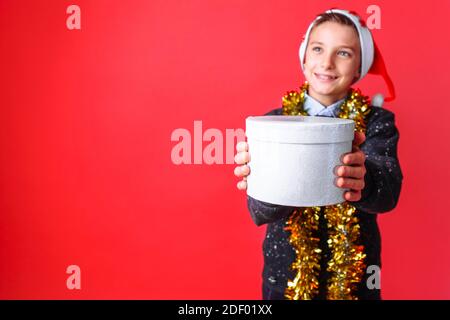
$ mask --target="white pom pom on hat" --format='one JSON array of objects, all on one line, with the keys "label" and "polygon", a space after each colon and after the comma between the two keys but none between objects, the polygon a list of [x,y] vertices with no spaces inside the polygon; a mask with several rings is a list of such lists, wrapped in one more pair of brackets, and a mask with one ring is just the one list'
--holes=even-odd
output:
[{"label": "white pom pom on hat", "polygon": [[[370,31],[364,24],[359,16],[346,10],[336,9],[331,9],[326,11],[326,13],[331,13],[340,14],[350,19],[357,29],[359,37],[361,50],[361,67],[359,81],[368,73],[382,76],[388,88],[390,96],[386,98],[381,94],[376,94],[372,99],[372,105],[375,106],[381,107],[384,101],[391,101],[395,99],[395,89],[393,83],[388,74],[386,68],[383,58],[373,39]],[[319,15],[309,26],[299,49],[299,56],[302,69],[304,72],[304,63],[307,45],[311,31],[314,26],[316,21],[320,19]]]}]

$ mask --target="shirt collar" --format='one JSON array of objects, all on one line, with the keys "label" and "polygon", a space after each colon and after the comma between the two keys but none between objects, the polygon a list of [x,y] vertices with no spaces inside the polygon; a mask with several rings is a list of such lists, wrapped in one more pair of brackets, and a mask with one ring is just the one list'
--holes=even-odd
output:
[{"label": "shirt collar", "polygon": [[340,106],[345,100],[345,98],[341,99],[327,107],[324,106],[319,102],[315,99],[310,96],[305,92],[304,109],[310,116],[320,116],[337,117],[340,110]]}]

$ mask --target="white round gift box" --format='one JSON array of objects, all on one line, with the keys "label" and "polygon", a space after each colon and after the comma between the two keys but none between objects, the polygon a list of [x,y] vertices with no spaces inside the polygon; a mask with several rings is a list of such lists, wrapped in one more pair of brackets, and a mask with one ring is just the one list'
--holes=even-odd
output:
[{"label": "white round gift box", "polygon": [[346,153],[351,151],[354,134],[354,121],[346,119],[308,116],[258,116],[246,118],[246,133],[250,156],[250,173],[247,179],[247,194],[258,200],[275,204],[298,207],[311,206],[322,206],[340,203],[345,201],[343,197],[344,189],[336,187],[334,182],[336,178],[334,168],[342,163],[341,156]]}]

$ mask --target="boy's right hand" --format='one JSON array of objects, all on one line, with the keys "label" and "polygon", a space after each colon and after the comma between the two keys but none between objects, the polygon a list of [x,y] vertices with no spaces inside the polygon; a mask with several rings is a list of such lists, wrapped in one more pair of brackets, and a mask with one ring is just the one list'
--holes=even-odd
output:
[{"label": "boy's right hand", "polygon": [[247,177],[250,173],[250,167],[246,165],[250,160],[250,155],[248,151],[248,144],[244,141],[240,141],[236,146],[237,153],[235,157],[235,161],[239,166],[235,167],[234,174],[238,177],[242,177],[242,180],[237,183],[237,188],[240,190],[247,190]]}]

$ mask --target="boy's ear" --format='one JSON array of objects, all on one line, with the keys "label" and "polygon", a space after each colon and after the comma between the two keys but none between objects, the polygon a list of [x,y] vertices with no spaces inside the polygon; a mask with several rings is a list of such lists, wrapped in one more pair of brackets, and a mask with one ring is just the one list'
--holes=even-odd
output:
[{"label": "boy's ear", "polygon": [[360,77],[360,72],[357,72],[353,80],[352,84],[356,83],[359,79]]},{"label": "boy's ear", "polygon": [[358,69],[355,75],[354,79],[354,83],[358,81],[361,75],[361,68],[358,68]]}]

